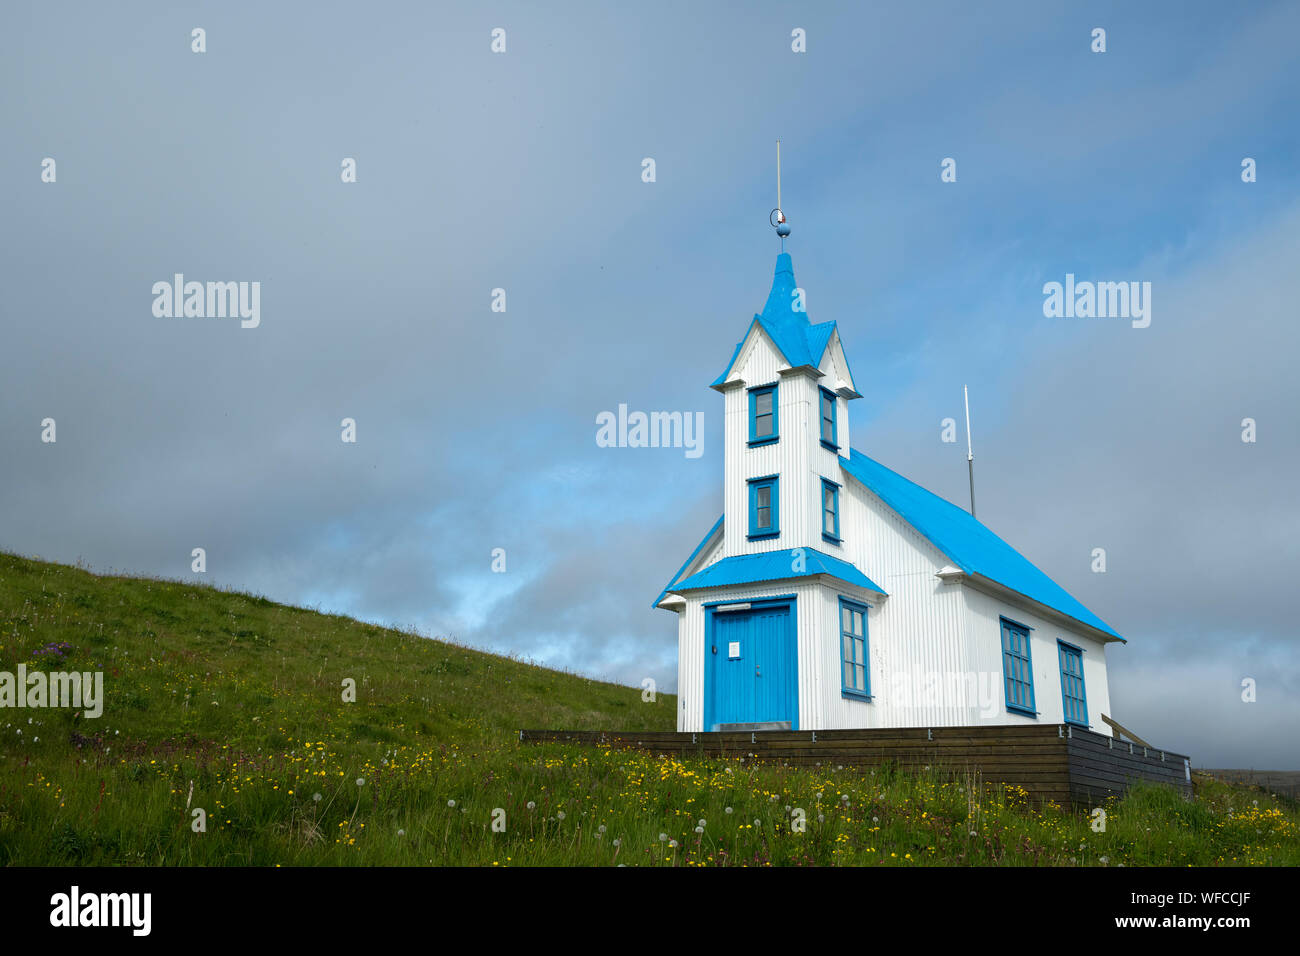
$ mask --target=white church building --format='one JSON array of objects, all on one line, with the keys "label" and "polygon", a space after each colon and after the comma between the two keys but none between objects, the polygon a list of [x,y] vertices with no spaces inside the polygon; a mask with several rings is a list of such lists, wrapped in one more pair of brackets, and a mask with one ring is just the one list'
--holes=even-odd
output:
[{"label": "white church building", "polygon": [[1105,650],[1121,636],[972,515],[851,447],[851,403],[860,397],[835,322],[812,324],[803,308],[789,254],[780,253],[766,307],[754,319],[713,388],[722,393],[725,409],[724,512],[654,603],[679,617],[678,730],[827,729],[1065,723],[1106,732],[1100,717],[1110,713]]}]

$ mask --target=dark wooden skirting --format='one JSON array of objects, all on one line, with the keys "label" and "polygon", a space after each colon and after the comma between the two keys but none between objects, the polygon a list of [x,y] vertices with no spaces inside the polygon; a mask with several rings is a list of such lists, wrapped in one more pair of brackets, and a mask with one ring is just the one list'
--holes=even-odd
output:
[{"label": "dark wooden skirting", "polygon": [[1109,796],[1122,796],[1135,780],[1170,785],[1187,797],[1192,794],[1187,756],[1143,746],[1068,725],[1019,725],[807,731],[685,732],[629,732],[520,730],[520,740],[529,743],[566,743],[633,748],[674,756],[745,757],[794,765],[830,764],[868,766],[890,761],[905,769],[928,769],[963,778],[976,775],[984,782],[1020,786],[1036,799],[1093,807]]}]

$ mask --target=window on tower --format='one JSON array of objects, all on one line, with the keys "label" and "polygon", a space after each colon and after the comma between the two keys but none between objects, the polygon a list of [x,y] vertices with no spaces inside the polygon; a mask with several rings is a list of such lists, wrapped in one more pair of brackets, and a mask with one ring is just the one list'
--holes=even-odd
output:
[{"label": "window on tower", "polygon": [[774,443],[779,439],[777,399],[777,384],[773,384],[749,389],[750,424],[748,445],[753,446]]},{"label": "window on tower", "polygon": [[777,476],[769,476],[749,480],[749,533],[747,537],[751,540],[775,537],[779,535],[779,480]]},{"label": "window on tower", "polygon": [[838,444],[836,440],[836,397],[834,393],[824,388],[820,388],[820,436],[822,445],[834,451],[838,451]]},{"label": "window on tower", "polygon": [[838,545],[841,541],[840,534],[839,499],[840,485],[827,479],[822,479],[822,515],[823,521],[822,536],[824,540]]}]

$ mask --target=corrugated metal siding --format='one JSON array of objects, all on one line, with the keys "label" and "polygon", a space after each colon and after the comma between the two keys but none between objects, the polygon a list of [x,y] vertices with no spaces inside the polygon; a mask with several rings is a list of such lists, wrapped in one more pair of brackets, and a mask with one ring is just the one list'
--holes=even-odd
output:
[{"label": "corrugated metal siding", "polygon": [[938,679],[956,681],[970,669],[969,653],[963,638],[964,609],[958,585],[946,585],[933,575],[945,563],[942,555],[873,494],[850,478],[841,494],[841,524],[845,557],[863,569],[878,569],[874,579],[890,594],[867,615],[873,701],[869,703],[843,698],[838,679],[838,627],[831,615],[838,613],[838,597],[829,591],[825,599],[828,632],[822,640],[823,669],[829,676],[820,693],[824,710],[822,725],[827,728],[922,726],[975,722],[961,699],[925,700],[923,693],[932,674]]},{"label": "corrugated metal siding", "polygon": [[[800,443],[795,440],[797,419],[801,416],[796,395],[778,372],[785,365],[769,341],[755,330],[756,339],[742,356],[738,371],[744,384],[729,389],[725,395],[724,509],[729,520],[725,522],[725,552],[727,556],[786,548],[780,541],[791,529],[791,519],[799,491],[797,480],[800,464]],[[778,497],[780,538],[752,542],[747,540],[749,520],[748,479],[780,474]],[[748,447],[749,427],[749,388],[779,382],[777,393],[778,442],[752,448]]]},{"label": "corrugated metal siding", "polygon": [[[737,371],[744,384],[729,388],[725,395],[724,508],[729,520],[725,524],[725,556],[804,546],[825,548],[821,536],[820,477],[843,483],[838,454],[820,445],[819,383],[807,374],[780,375],[788,367],[768,341],[761,336],[742,353]],[[748,479],[779,474],[780,537],[749,542]],[[749,410],[748,389],[778,381],[778,443],[749,448]],[[842,451],[848,453],[848,402],[837,397],[837,430]]]},{"label": "corrugated metal siding", "polygon": [[865,594],[855,589],[816,582],[779,582],[768,585],[721,589],[689,597],[679,622],[679,730],[703,731],[704,601],[740,601],[794,593],[799,650],[798,688],[801,729],[841,729],[1021,723],[1034,720],[1006,711],[1002,677],[1000,614],[1030,626],[1038,723],[1063,720],[1056,642],[1058,636],[1084,649],[1085,678],[1090,721],[1095,728],[1110,707],[1103,645],[967,585],[942,583],[933,573],[946,562],[940,553],[869,491],[849,480],[841,497],[844,558],[863,568],[874,568],[890,597],[871,603],[868,620],[871,703],[846,698],[841,694],[838,620],[840,595],[862,602]]},{"label": "corrugated metal siding", "polygon": [[696,569],[688,569],[689,573],[694,573],[695,570],[702,569],[715,563],[723,557],[725,550],[725,521],[724,524],[724,535],[712,549],[708,549],[703,555],[703,559],[699,561]]},{"label": "corrugated metal siding", "polygon": [[1006,711],[1004,691],[998,693],[999,722],[1060,723],[1064,721],[1064,713],[1057,646],[1058,638],[1083,649],[1084,679],[1090,729],[1107,734],[1109,729],[1100,720],[1100,714],[1111,715],[1104,645],[1098,641],[975,588],[964,585],[962,589],[970,617],[972,650],[977,655],[979,666],[994,671],[1001,679],[1002,671],[1001,630],[1000,617],[1005,616],[1030,628],[1030,647],[1035,703],[1039,715],[1036,719]]}]

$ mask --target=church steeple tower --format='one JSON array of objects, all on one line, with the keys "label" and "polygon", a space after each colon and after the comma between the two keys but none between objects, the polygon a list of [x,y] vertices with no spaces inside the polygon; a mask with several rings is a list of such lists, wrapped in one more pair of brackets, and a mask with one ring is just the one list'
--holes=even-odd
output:
[{"label": "church steeple tower", "polygon": [[725,370],[711,385],[725,395],[723,554],[731,556],[809,547],[830,554],[840,549],[837,505],[841,471],[840,458],[849,455],[848,401],[858,397],[834,322],[815,324],[809,318],[803,289],[796,282],[791,255],[783,250],[791,228],[779,204],[769,218],[784,247],[777,256],[770,290],[761,312],[755,315]]}]

